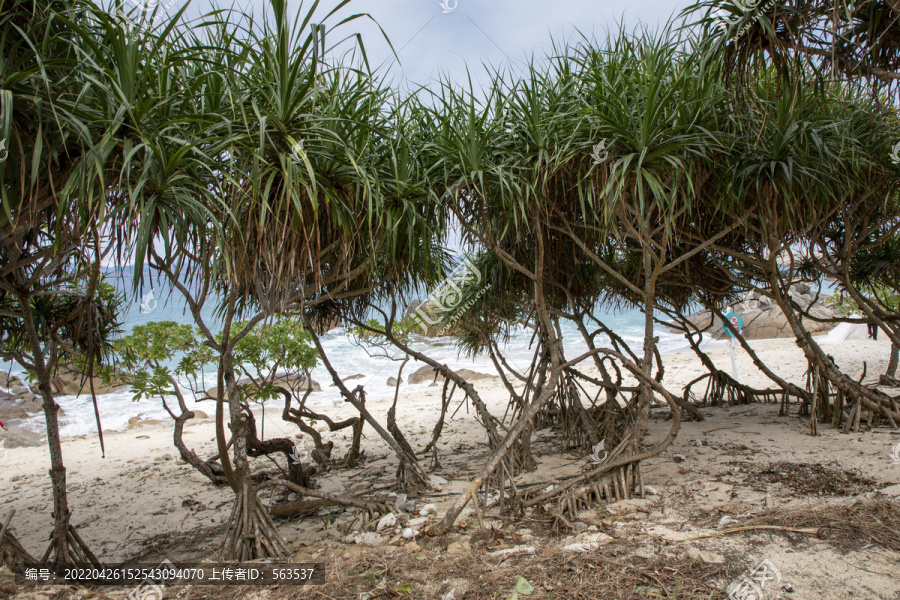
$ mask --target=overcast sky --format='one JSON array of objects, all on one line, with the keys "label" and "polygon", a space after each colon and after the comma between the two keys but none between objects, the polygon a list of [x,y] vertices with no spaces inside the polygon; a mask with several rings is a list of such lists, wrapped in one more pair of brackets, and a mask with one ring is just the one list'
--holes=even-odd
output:
[{"label": "overcast sky", "polygon": [[[377,27],[370,21],[358,20],[342,29],[344,33],[361,32],[373,68],[382,65],[388,69],[394,85],[427,85],[445,74],[460,84],[466,81],[466,67],[483,83],[483,63],[497,66],[509,63],[521,65],[532,55],[542,57],[551,50],[550,39],[571,40],[578,37],[577,30],[602,40],[621,24],[629,30],[642,26],[658,29],[693,0],[442,0],[404,0],[354,0],[340,15],[368,12],[385,31],[400,58],[398,65]],[[266,9],[267,0],[234,0],[235,4],[253,10],[257,15]],[[208,0],[194,0],[188,12],[196,14],[210,5]],[[322,0],[319,13],[323,16],[336,4],[337,0]],[[288,1],[294,13],[302,9],[299,0]],[[180,5],[181,0],[159,0],[161,5]],[[305,1],[302,8],[305,14],[312,2]],[[218,6],[229,5],[229,1],[221,0]]]}]

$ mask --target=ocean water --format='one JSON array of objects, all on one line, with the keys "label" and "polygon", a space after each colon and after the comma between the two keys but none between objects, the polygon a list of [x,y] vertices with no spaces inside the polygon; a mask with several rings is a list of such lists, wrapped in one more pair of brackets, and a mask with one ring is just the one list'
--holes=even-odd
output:
[{"label": "ocean water", "polygon": [[[351,380],[349,387],[364,385],[367,398],[374,399],[393,396],[396,389],[387,385],[388,377],[396,377],[401,364],[399,360],[371,355],[352,341],[343,328],[337,328],[321,337],[323,347],[333,366],[342,377],[361,374],[364,378]],[[138,295],[131,292],[132,274],[126,271],[116,279],[117,287],[126,291],[131,301],[123,318],[123,334],[127,335],[135,326],[155,321],[173,321],[190,324],[195,323],[181,294],[158,281],[148,282]],[[170,420],[159,399],[134,402],[128,388],[118,392],[97,396],[103,430],[125,430],[131,418],[138,416],[144,419]],[[488,355],[469,357],[460,354],[453,345],[452,338],[433,338],[425,342],[414,343],[412,347],[455,369],[467,368],[479,372],[493,374],[497,373]],[[66,413],[59,418],[62,436],[92,435],[97,431],[91,396],[81,396],[59,396],[57,401]],[[644,315],[636,309],[598,314],[597,317],[630,344],[638,354],[643,342]],[[531,331],[516,330],[502,349],[510,366],[524,372],[530,363],[535,349],[529,347]],[[311,393],[309,400],[310,407],[331,407],[341,398],[321,360],[312,372],[312,378],[322,386],[321,391]],[[586,348],[574,324],[562,323],[565,355],[570,359],[584,352]],[[655,332],[660,338],[660,348],[663,353],[688,350],[682,335],[657,327]],[[212,415],[215,408],[213,402],[192,402],[189,397],[188,407]],[[203,317],[209,327],[217,332],[218,325],[212,305],[202,310]],[[44,430],[43,416],[39,414],[23,423],[24,427],[39,432]],[[423,364],[410,360],[403,370],[403,381]],[[400,390],[402,394],[426,387],[427,383],[412,385],[403,383]],[[215,386],[215,371],[210,369],[205,376],[204,388]],[[2,368],[23,377],[22,369],[16,365],[5,364]],[[279,413],[282,407],[279,401],[267,402],[267,409]]]}]

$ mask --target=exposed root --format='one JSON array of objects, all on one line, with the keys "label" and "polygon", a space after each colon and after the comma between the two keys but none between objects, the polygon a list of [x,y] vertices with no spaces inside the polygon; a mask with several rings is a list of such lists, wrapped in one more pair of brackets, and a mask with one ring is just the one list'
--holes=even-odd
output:
[{"label": "exposed root", "polygon": [[[761,402],[777,402],[785,398],[786,392],[780,389],[756,389],[740,383],[722,370],[716,369],[699,377],[690,382],[685,386],[683,400],[694,405],[722,406],[729,405],[742,405]],[[693,391],[693,386],[704,380],[708,380],[706,388],[700,400]]]},{"label": "exposed root", "polygon": [[238,490],[234,506],[226,526],[226,535],[219,553],[223,560],[243,562],[263,558],[283,558],[290,554],[266,508],[259,499],[255,489],[246,481]]},{"label": "exposed root", "polygon": [[306,488],[284,480],[270,480],[258,486],[257,491],[273,486],[284,487],[302,495],[308,496],[317,499],[312,501],[306,500],[276,505],[271,510],[271,514],[275,516],[286,516],[310,509],[326,506],[352,506],[366,511],[372,514],[380,512],[387,512],[390,508],[387,503],[371,500],[360,499],[353,497],[330,494]]},{"label": "exposed root", "polygon": [[70,524],[66,532],[64,545],[59,543],[52,537],[47,549],[39,562],[43,565],[50,563],[55,565],[72,564],[96,567],[100,567],[101,563],[91,551],[72,525]]},{"label": "exposed root", "polygon": [[296,460],[293,442],[286,438],[278,438],[262,441],[257,437],[255,419],[248,407],[244,406],[244,413],[248,423],[247,433],[247,454],[252,457],[267,456],[273,453],[281,453],[286,459],[288,466],[288,479],[295,484],[306,487],[310,487],[312,483],[312,478],[317,471],[316,467],[307,463],[303,463]]},{"label": "exposed root", "polygon": [[17,563],[36,564],[37,561],[24,549],[9,529],[10,524],[15,513],[14,508],[5,521],[0,524],[0,565],[6,564],[11,570],[15,572]]}]

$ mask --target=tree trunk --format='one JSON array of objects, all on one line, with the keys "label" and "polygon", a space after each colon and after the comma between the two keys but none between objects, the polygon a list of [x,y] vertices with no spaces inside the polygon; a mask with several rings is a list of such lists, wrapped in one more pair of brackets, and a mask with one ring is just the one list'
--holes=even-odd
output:
[{"label": "tree trunk", "polygon": [[312,339],[322,361],[342,395],[345,401],[351,404],[359,413],[361,418],[371,426],[395,453],[400,460],[401,468],[405,471],[404,482],[412,488],[425,489],[429,487],[429,478],[417,460],[415,453],[402,447],[397,441],[371,414],[365,407],[364,396],[359,397],[348,389],[328,359],[320,340],[318,336],[312,332],[308,320],[304,319],[304,328],[309,332]]},{"label": "tree trunk", "polygon": [[890,377],[895,378],[898,366],[898,362],[900,362],[900,349],[896,344],[892,342],[891,349],[890,360],[885,374]]},{"label": "tree trunk", "polygon": [[223,559],[229,561],[246,561],[264,558],[282,558],[287,556],[288,550],[267,510],[258,497],[253,485],[248,457],[249,422],[241,410],[240,391],[236,384],[230,345],[226,344],[220,362],[221,375],[225,383],[232,433],[234,458],[230,483],[236,494],[234,507],[226,528],[226,534],[221,551]]},{"label": "tree trunk", "polygon": [[51,466],[49,473],[51,481],[53,500],[53,514],[54,523],[48,547],[41,562],[45,562],[51,557],[54,565],[71,564],[74,558],[86,558],[71,556],[69,550],[69,535],[71,515],[68,505],[66,478],[66,471],[63,460],[58,420],[59,407],[54,400],[51,389],[51,373],[45,361],[45,352],[39,340],[31,311],[30,300],[27,296],[19,295],[18,302],[23,315],[32,355],[34,374],[37,379],[45,419]]},{"label": "tree trunk", "polygon": [[772,290],[772,297],[784,314],[796,338],[798,346],[803,350],[810,364],[819,367],[820,373],[849,398],[858,398],[866,408],[878,414],[883,414],[893,420],[900,420],[900,412],[895,411],[884,403],[888,396],[869,389],[840,371],[837,367],[826,355],[804,327],[798,318],[789,299],[785,297],[781,287],[781,279],[776,266],[772,265],[768,274]]},{"label": "tree trunk", "polygon": [[[642,361],[641,368],[645,381],[640,383],[638,410],[636,421],[636,432],[634,437],[635,453],[639,450],[639,446],[648,429],[649,413],[654,392],[646,381],[651,378],[655,348],[654,329],[655,275],[650,255],[651,247],[649,243],[645,243],[641,240],[644,247],[642,254],[642,263],[644,278],[644,297],[645,329]],[[649,223],[645,223],[645,227],[649,228]]]}]

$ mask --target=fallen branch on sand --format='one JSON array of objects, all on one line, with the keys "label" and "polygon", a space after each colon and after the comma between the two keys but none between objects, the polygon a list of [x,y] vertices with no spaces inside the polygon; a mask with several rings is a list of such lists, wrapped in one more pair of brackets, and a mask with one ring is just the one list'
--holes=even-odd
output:
[{"label": "fallen branch on sand", "polygon": [[728,529],[709,534],[669,541],[683,542],[709,538],[719,537],[733,533],[758,530],[762,529],[767,530],[771,530],[786,531],[790,532],[816,536],[821,538],[823,530],[819,528],[796,528],[780,526],[773,526],[760,525],[756,526],[748,526]]}]

